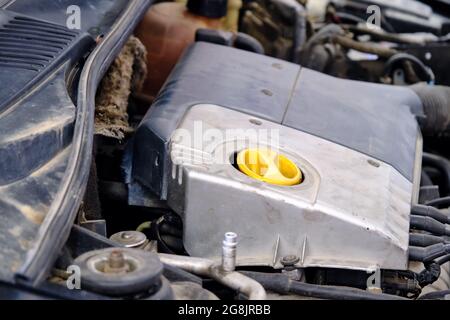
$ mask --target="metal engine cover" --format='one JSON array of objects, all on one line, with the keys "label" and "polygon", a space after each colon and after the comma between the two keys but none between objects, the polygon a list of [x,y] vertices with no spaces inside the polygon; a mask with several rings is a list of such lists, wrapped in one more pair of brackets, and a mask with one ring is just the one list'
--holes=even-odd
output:
[{"label": "metal engine cover", "polygon": [[[191,108],[172,138],[170,149],[172,173],[169,183],[168,202],[171,207],[182,215],[184,223],[184,242],[186,250],[193,256],[220,259],[220,242],[225,232],[232,231],[239,234],[238,265],[260,265],[281,267],[280,258],[290,255],[299,256],[298,267],[317,266],[362,269],[406,269],[408,261],[407,256],[409,228],[409,215],[413,184],[389,165],[348,148],[297,130],[214,105],[197,105]],[[253,179],[245,175],[232,165],[233,155],[243,149],[263,145],[275,148],[295,162],[305,175],[304,183],[294,186],[277,186]],[[262,140],[252,133],[257,125],[257,130],[279,133],[279,146],[271,146],[272,139]],[[195,147],[189,138],[200,134],[207,137],[212,131],[215,138],[204,139],[202,146]],[[231,139],[229,133],[237,129],[242,132]]]},{"label": "metal engine cover", "polygon": [[[410,88],[381,85],[338,79],[284,61],[231,48],[198,42],[186,52],[137,130],[129,159],[129,204],[146,205],[155,194],[167,201],[170,207],[182,217],[184,225],[184,245],[189,255],[220,260],[220,243],[225,232],[234,231],[240,236],[236,264],[281,267],[281,258],[292,255],[298,257],[297,267],[320,266],[363,270],[386,269],[407,269],[410,206],[417,201],[421,163],[422,139],[415,116],[422,113],[421,101]],[[285,187],[267,184],[244,175],[231,164],[236,153],[255,144],[276,148],[299,166],[305,177],[304,182],[297,186]],[[254,130],[277,132],[276,143],[268,136],[254,134]]]}]

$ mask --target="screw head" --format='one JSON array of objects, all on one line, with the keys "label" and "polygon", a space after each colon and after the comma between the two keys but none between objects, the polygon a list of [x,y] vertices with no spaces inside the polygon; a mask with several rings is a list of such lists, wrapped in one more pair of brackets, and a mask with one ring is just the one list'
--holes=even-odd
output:
[{"label": "screw head", "polygon": [[377,168],[380,167],[380,163],[374,160],[370,159],[368,159],[367,162],[372,166]]},{"label": "screw head", "polygon": [[300,261],[300,258],[298,256],[294,255],[289,255],[282,257],[280,263],[284,266],[292,266],[296,264]]},{"label": "screw head", "polygon": [[111,240],[124,246],[130,248],[136,248],[144,244],[147,240],[147,239],[146,235],[141,232],[135,231],[121,231],[111,236],[110,239]]},{"label": "screw head", "polygon": [[124,239],[128,239],[132,238],[132,235],[130,233],[124,232],[121,234],[121,237]]}]

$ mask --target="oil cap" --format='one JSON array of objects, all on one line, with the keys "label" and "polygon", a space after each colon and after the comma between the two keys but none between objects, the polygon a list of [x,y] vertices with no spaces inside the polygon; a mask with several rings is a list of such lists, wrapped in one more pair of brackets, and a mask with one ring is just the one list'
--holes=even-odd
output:
[{"label": "oil cap", "polygon": [[303,178],[302,172],[294,162],[285,156],[270,149],[265,149],[255,148],[253,149],[246,149],[238,153],[237,158],[237,164],[240,171],[250,177],[270,184],[284,186],[293,186],[301,183]]},{"label": "oil cap", "polygon": [[221,18],[226,16],[227,12],[228,0],[188,0],[187,5],[188,10],[194,14],[210,18]]}]

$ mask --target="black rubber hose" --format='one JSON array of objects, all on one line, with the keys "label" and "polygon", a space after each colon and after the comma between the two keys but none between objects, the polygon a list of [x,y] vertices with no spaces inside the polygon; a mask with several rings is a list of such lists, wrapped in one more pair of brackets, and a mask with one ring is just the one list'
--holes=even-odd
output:
[{"label": "black rubber hose", "polygon": [[434,260],[430,262],[426,262],[424,263],[425,269],[418,274],[417,273],[417,278],[416,278],[420,286],[423,288],[426,286],[430,285],[437,281],[440,278],[441,274],[441,265],[437,264]]},{"label": "black rubber hose", "polygon": [[419,216],[411,215],[410,220],[410,225],[412,229],[426,231],[438,236],[450,236],[450,226],[442,223],[430,217]]},{"label": "black rubber hose", "polygon": [[183,231],[175,226],[171,224],[162,222],[164,223],[162,223],[160,224],[159,229],[160,234],[164,235],[168,235],[173,236],[178,238],[182,238],[183,234]]},{"label": "black rubber hose", "polygon": [[420,186],[432,186],[433,184],[432,180],[431,179],[427,173],[426,173],[424,169],[423,171],[422,169],[421,174]]},{"label": "black rubber hose", "polygon": [[450,123],[450,87],[444,86],[431,86],[424,84],[416,84],[409,87],[418,95],[422,102],[423,110],[426,117],[420,124],[424,135],[433,135],[441,133],[449,129]]},{"label": "black rubber hose", "polygon": [[331,51],[325,48],[324,44],[328,42],[330,38],[345,35],[344,31],[339,25],[330,24],[325,26],[309,38],[309,39],[303,46],[299,59],[299,64],[303,66],[317,71],[324,72],[327,68],[333,58]]},{"label": "black rubber hose", "polygon": [[[433,154],[427,153],[423,153],[422,158],[422,166],[425,167],[427,166],[432,167],[438,170],[440,174],[444,176],[443,184],[441,187],[441,194],[446,195],[450,195],[450,162],[445,158],[441,156]],[[450,99],[448,102],[450,103]]]},{"label": "black rubber hose", "polygon": [[444,197],[442,198],[434,199],[426,203],[427,206],[432,206],[438,208],[446,208],[450,207],[450,197]]},{"label": "black rubber hose", "polygon": [[409,259],[415,261],[430,262],[445,255],[450,254],[450,244],[438,243],[440,244],[436,244],[426,247],[421,247],[409,246]]},{"label": "black rubber hose", "polygon": [[177,253],[182,253],[184,250],[183,242],[181,238],[179,238],[169,235],[161,235],[161,240],[164,244],[164,245],[168,247],[172,250]]},{"label": "black rubber hose", "polygon": [[430,217],[440,222],[445,224],[449,224],[450,222],[450,216],[442,212],[438,209],[432,206],[417,205],[412,208],[411,213],[413,215]]},{"label": "black rubber hose", "polygon": [[444,238],[437,236],[427,234],[411,233],[409,239],[409,244],[410,246],[423,247],[427,247],[435,244],[442,243],[447,243],[447,242]]},{"label": "black rubber hose", "polygon": [[261,284],[265,289],[276,292],[280,294],[294,294],[306,297],[315,298],[337,300],[410,300],[405,298],[397,296],[385,294],[377,294],[354,288],[335,286],[327,286],[305,283],[291,280],[286,276],[281,274],[253,272],[247,271],[242,271],[241,273],[253,279]]},{"label": "black rubber hose", "polygon": [[446,255],[437,260],[436,261],[437,264],[442,265],[448,262],[450,262],[450,254],[448,255]]}]

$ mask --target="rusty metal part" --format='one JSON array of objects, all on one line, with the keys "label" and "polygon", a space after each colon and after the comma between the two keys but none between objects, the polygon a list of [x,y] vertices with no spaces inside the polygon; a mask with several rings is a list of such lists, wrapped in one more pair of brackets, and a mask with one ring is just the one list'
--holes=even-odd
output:
[{"label": "rusty metal part", "polygon": [[102,271],[106,273],[116,273],[116,274],[129,272],[131,269],[130,265],[125,259],[123,252],[119,250],[116,250],[111,252],[106,263],[105,263]]},{"label": "rusty metal part", "polygon": [[396,50],[384,47],[371,43],[365,43],[356,41],[348,37],[344,36],[333,36],[333,42],[342,46],[346,48],[350,48],[359,51],[374,54],[384,58],[389,58],[399,52]]}]

